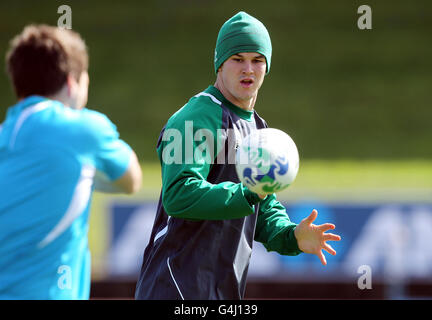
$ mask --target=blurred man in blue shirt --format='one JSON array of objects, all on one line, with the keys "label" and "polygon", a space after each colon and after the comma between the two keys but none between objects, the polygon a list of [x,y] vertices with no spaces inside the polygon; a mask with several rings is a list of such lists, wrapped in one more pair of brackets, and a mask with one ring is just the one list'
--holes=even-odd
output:
[{"label": "blurred man in blue shirt", "polygon": [[121,140],[114,124],[103,114],[86,108],[89,80],[88,71],[88,56],[85,43],[75,31],[43,25],[26,26],[23,32],[14,38],[6,58],[7,70],[19,102],[7,110],[6,118],[0,126],[0,299],[88,299],[90,291],[90,256],[87,237],[89,205],[93,191],[135,193],[141,185],[141,171],[136,155],[129,145]]}]

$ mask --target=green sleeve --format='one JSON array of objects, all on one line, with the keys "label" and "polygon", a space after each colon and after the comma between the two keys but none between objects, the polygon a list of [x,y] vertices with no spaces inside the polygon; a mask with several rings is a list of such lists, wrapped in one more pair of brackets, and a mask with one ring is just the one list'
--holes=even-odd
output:
[{"label": "green sleeve", "polygon": [[[260,201],[259,197],[240,183],[226,182],[215,184],[208,182],[207,178],[217,153],[216,145],[221,142],[217,137],[222,126],[222,109],[217,105],[203,99],[211,100],[206,97],[195,98],[170,118],[165,128],[165,133],[168,133],[158,146],[158,152],[162,170],[162,200],[164,208],[168,215],[175,217],[194,220],[219,220],[240,218],[254,213],[254,205]],[[196,132],[203,129],[212,135],[201,135]],[[178,158],[171,157],[176,151]],[[187,153],[193,149],[193,155]],[[182,140],[174,141],[181,136]]]},{"label": "green sleeve", "polygon": [[294,229],[298,225],[290,221],[285,208],[276,198],[275,193],[266,197],[260,204],[259,214],[258,215],[255,236],[255,240],[262,243],[267,250],[268,251],[275,251],[283,255],[290,255],[292,256],[300,254],[302,252],[299,248],[294,233]]}]

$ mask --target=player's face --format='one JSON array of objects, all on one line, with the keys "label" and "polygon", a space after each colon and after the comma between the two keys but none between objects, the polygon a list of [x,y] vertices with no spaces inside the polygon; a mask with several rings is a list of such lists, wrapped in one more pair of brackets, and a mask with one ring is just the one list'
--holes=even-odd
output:
[{"label": "player's face", "polygon": [[224,94],[228,100],[241,107],[249,105],[251,101],[255,101],[258,92],[263,82],[266,71],[266,60],[264,56],[255,52],[245,52],[236,54],[227,59],[219,69],[220,77],[220,84],[223,88]]}]

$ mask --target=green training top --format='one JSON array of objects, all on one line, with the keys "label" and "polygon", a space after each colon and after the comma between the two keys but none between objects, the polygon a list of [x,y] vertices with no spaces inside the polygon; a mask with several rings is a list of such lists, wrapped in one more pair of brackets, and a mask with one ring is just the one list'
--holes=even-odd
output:
[{"label": "green training top", "polygon": [[157,149],[162,169],[162,189],[152,233],[143,258],[143,263],[135,297],[141,299],[242,299],[244,294],[248,267],[254,240],[261,242],[268,251],[275,251],[285,255],[296,255],[300,253],[294,231],[296,224],[290,221],[285,209],[273,193],[262,200],[240,183],[235,167],[235,151],[240,141],[252,131],[267,127],[265,121],[254,111],[246,111],[232,104],[213,86],[209,86],[206,90],[194,96],[168,120],[159,137]]}]

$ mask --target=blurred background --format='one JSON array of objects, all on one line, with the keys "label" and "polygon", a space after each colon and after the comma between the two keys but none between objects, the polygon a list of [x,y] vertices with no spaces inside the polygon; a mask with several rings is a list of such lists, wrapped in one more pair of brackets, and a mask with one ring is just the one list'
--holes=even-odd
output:
[{"label": "blurred background", "polygon": [[[214,82],[213,55],[218,31],[225,21],[239,11],[245,11],[263,21],[271,35],[273,48],[272,67],[257,98],[256,110],[271,126],[286,131],[297,143],[301,160],[299,173],[294,185],[277,196],[285,205],[291,220],[298,223],[316,207],[318,214],[317,223],[333,222],[343,241],[332,244],[338,254],[334,257],[327,255],[328,266],[322,267],[317,257],[304,254],[296,257],[285,257],[267,252],[261,244],[255,242],[245,298],[380,299],[432,298],[432,125],[431,91],[432,87],[432,4],[429,0],[398,1],[381,0],[324,2],[316,0],[267,1],[251,0],[245,2],[196,0],[129,1],[0,1],[0,53],[4,58],[10,39],[30,23],[56,24],[61,15],[56,11],[60,5],[67,4],[72,8],[72,28],[80,33],[87,43],[90,56],[90,82],[88,107],[105,113],[117,126],[122,138],[135,149],[143,165],[143,189],[133,197],[94,194],[89,234],[92,257],[92,298],[132,298],[143,253],[152,225],[161,185],[155,146],[161,129],[169,117],[192,97]],[[4,70],[0,76],[0,123],[15,99]],[[372,10],[372,30],[360,30],[357,25],[359,5],[368,4]]]}]

